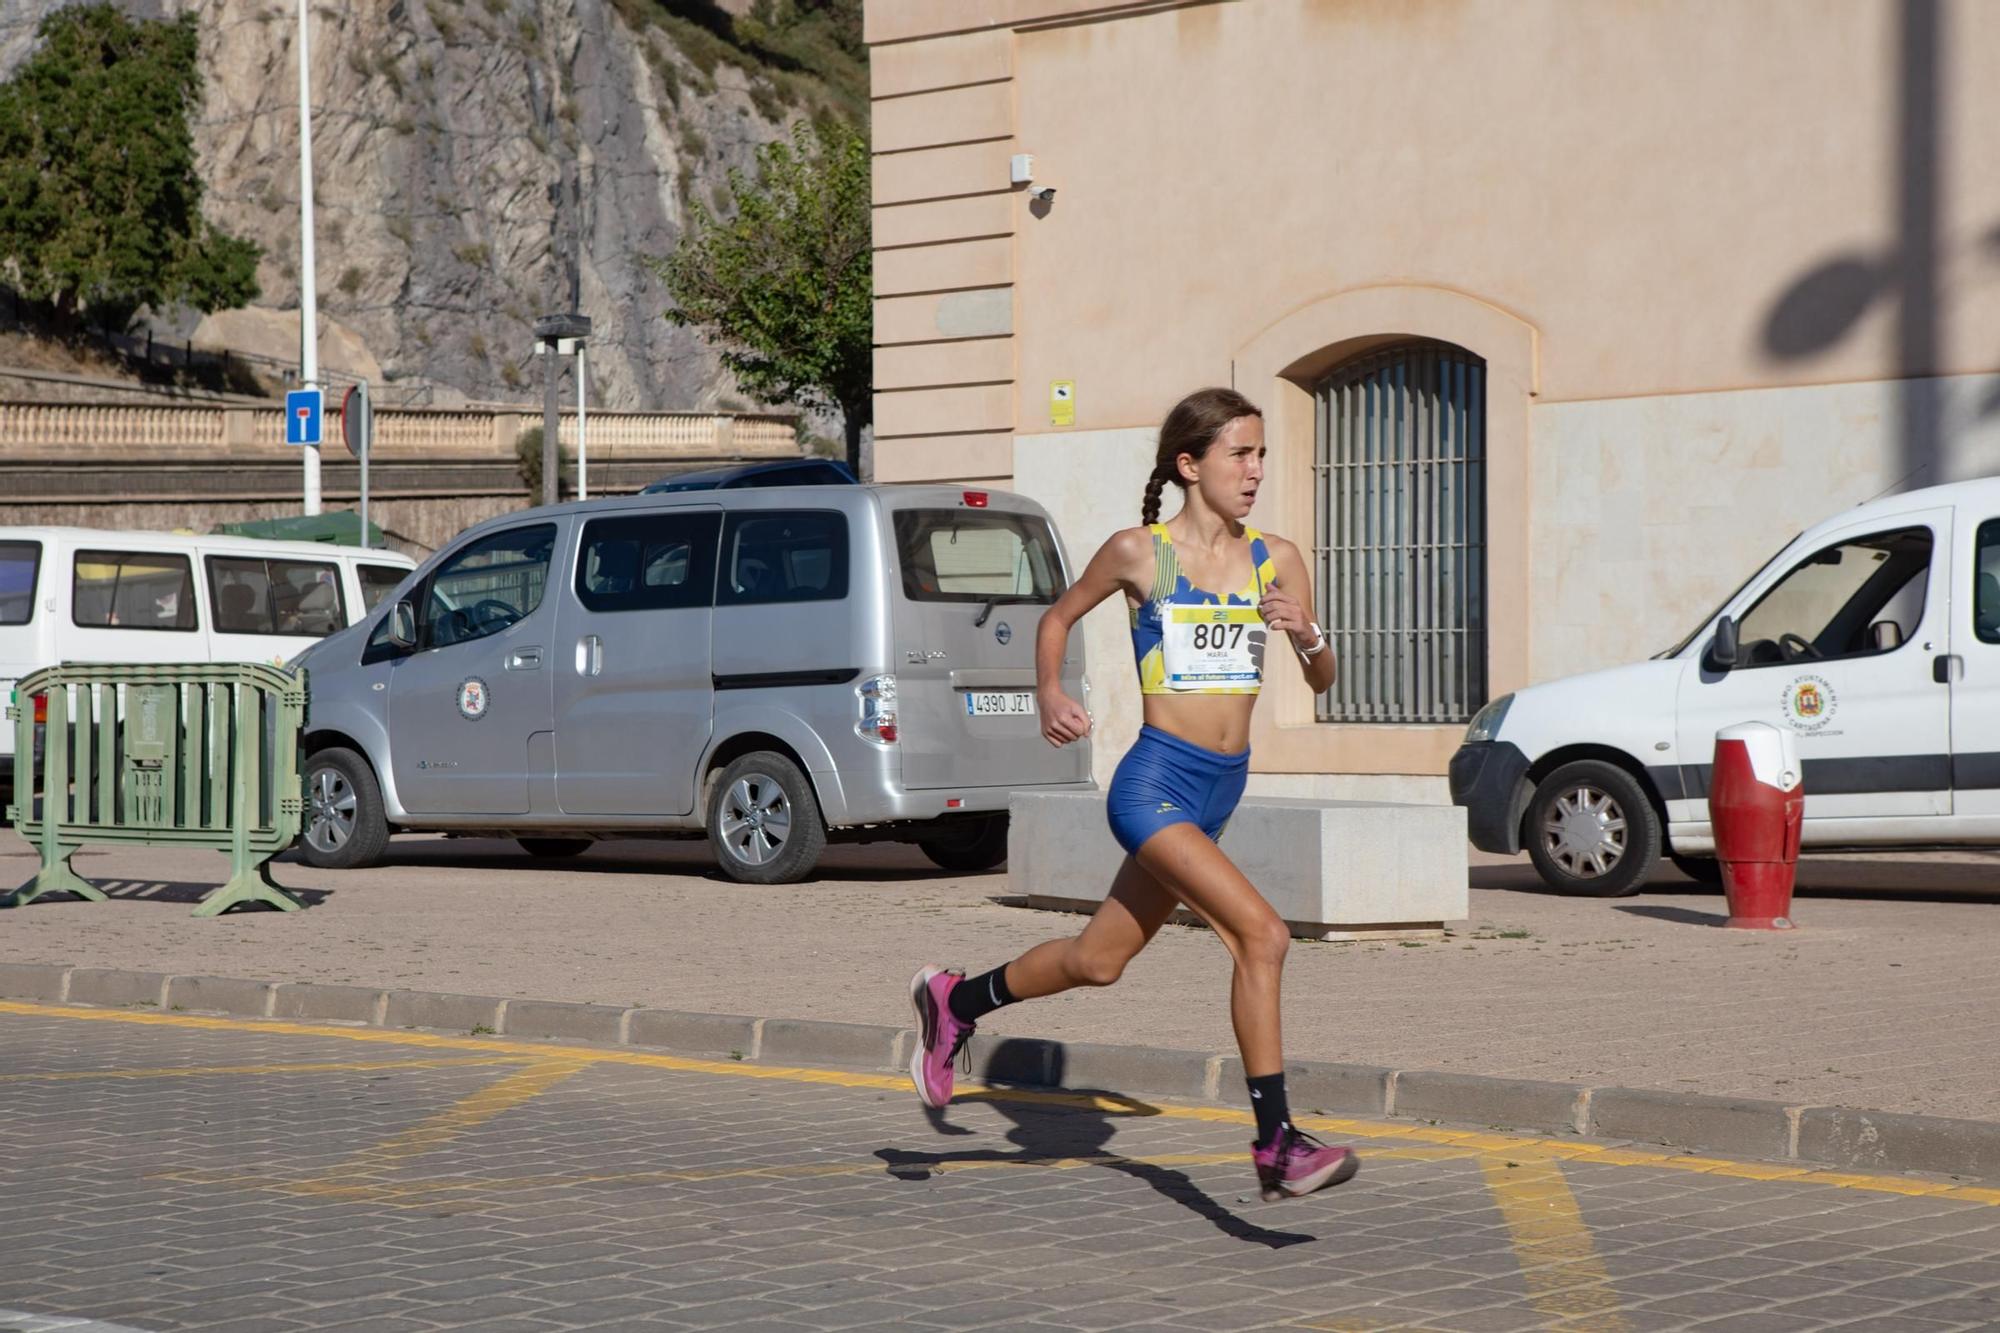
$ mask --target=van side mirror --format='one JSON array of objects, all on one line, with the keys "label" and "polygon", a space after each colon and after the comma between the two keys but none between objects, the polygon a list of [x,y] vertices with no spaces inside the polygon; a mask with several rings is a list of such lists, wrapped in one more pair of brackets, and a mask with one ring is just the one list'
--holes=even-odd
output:
[{"label": "van side mirror", "polygon": [[414,606],[407,599],[398,601],[393,607],[388,618],[388,637],[391,643],[399,649],[407,651],[416,646],[416,620]]},{"label": "van side mirror", "polygon": [[1709,650],[1709,662],[1718,669],[1726,671],[1734,668],[1738,662],[1739,650],[1738,627],[1732,616],[1723,615],[1717,623],[1714,637]]}]

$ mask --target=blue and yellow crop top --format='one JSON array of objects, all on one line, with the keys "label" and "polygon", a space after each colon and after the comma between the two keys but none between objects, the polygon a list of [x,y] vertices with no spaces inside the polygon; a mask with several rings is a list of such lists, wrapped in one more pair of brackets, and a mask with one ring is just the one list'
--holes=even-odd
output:
[{"label": "blue and yellow crop top", "polygon": [[1261,689],[1266,631],[1256,607],[1266,587],[1275,579],[1275,565],[1260,532],[1247,527],[1254,577],[1240,595],[1221,596],[1195,586],[1181,573],[1172,540],[1164,524],[1149,524],[1155,560],[1153,595],[1130,611],[1131,633],[1142,695],[1196,694],[1256,695]]}]

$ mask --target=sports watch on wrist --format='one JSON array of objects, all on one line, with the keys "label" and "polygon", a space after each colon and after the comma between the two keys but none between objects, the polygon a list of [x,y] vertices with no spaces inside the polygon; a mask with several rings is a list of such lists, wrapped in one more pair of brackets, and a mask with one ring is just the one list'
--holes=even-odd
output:
[{"label": "sports watch on wrist", "polygon": [[1315,622],[1310,622],[1310,626],[1316,637],[1316,641],[1313,647],[1296,649],[1302,658],[1311,658],[1326,650],[1328,646],[1328,639],[1322,628]]}]

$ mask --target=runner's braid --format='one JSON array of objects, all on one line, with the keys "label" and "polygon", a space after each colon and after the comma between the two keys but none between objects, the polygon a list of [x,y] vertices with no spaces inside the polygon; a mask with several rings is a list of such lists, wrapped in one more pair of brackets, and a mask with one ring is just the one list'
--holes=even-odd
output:
[{"label": "runner's braid", "polygon": [[1169,469],[1165,467],[1156,467],[1150,476],[1145,491],[1142,506],[1142,525],[1149,526],[1157,522],[1161,506],[1161,496],[1170,474]]}]

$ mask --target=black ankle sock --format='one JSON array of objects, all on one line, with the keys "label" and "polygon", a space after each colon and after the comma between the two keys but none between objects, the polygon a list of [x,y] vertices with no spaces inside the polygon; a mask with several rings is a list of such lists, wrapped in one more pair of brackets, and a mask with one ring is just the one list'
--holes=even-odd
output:
[{"label": "black ankle sock", "polygon": [[1256,1120],[1256,1141],[1259,1146],[1268,1145],[1289,1122],[1289,1113],[1284,1073],[1246,1078]]},{"label": "black ankle sock", "polygon": [[1015,1002],[1015,997],[1007,987],[1004,965],[983,975],[965,980],[952,990],[947,1006],[955,1018],[964,1023],[975,1023],[986,1014],[998,1008]]}]

